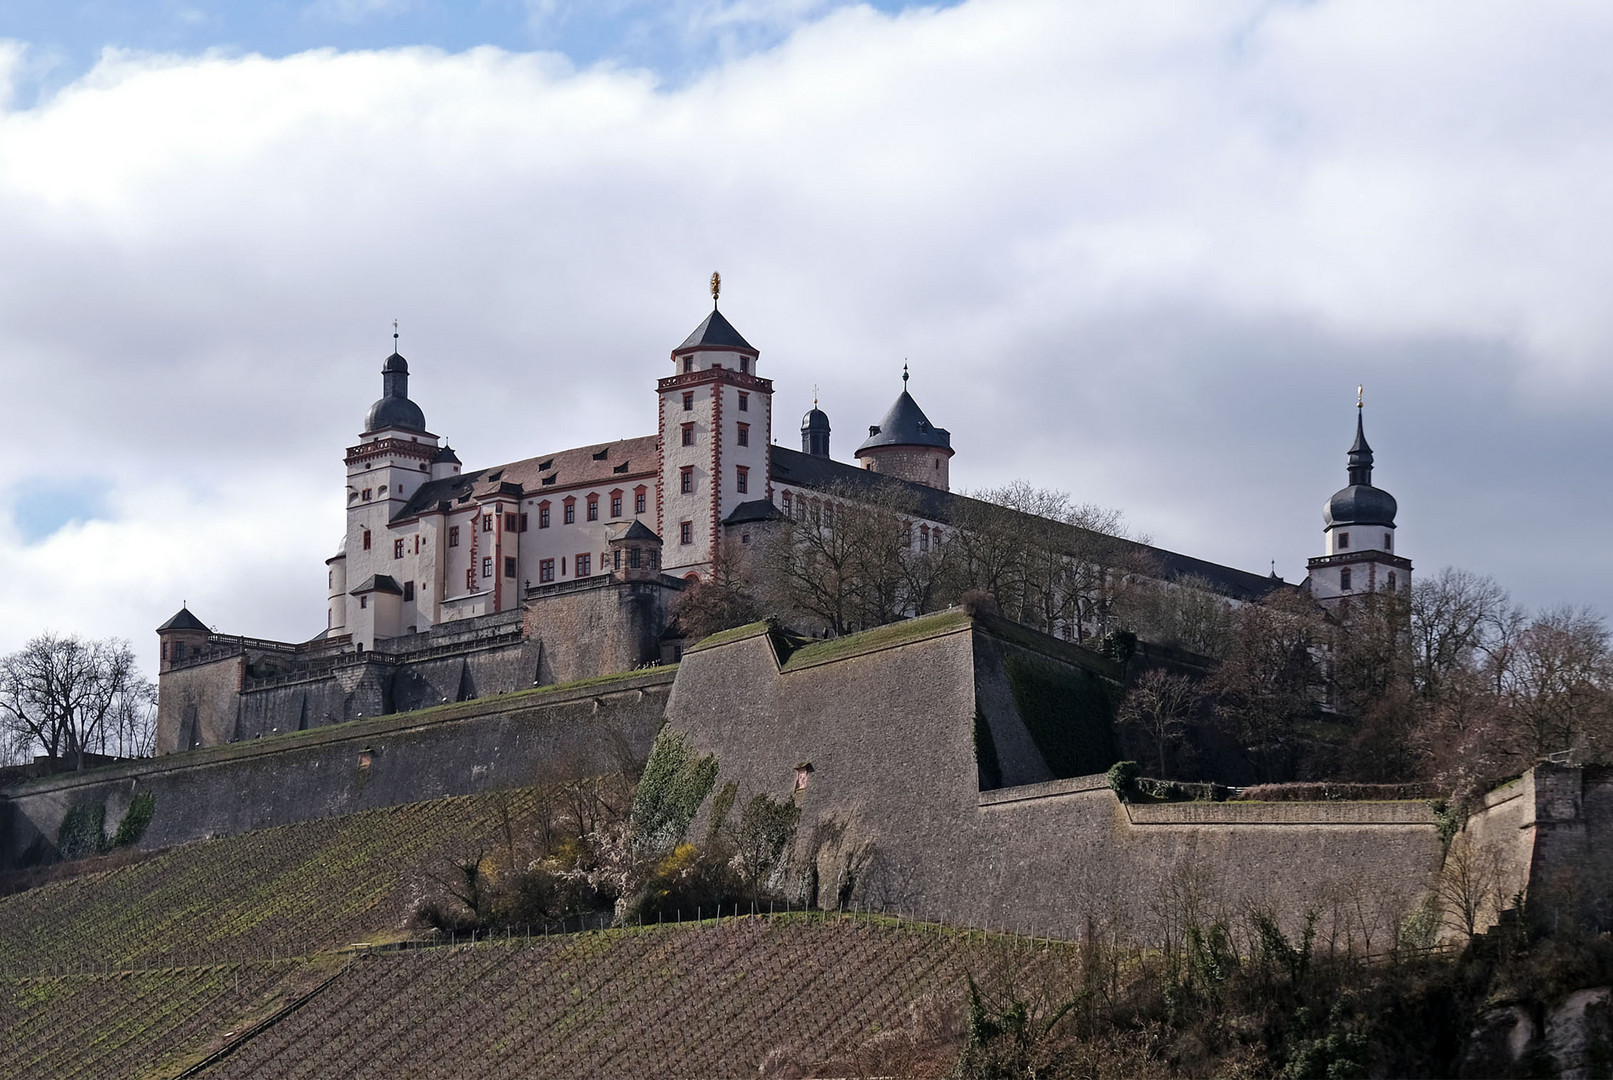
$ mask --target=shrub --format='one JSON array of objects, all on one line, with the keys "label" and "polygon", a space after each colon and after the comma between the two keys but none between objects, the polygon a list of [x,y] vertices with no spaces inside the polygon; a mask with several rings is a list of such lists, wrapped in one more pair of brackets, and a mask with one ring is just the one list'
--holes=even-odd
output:
[{"label": "shrub", "polygon": [[78,805],[67,812],[58,831],[57,850],[62,859],[69,860],[100,853],[107,847],[104,830],[105,805]]},{"label": "shrub", "polygon": [[126,847],[138,843],[153,818],[156,800],[154,793],[147,791],[138,791],[132,798],[128,809],[119,823],[111,842],[111,847]]},{"label": "shrub", "polygon": [[1128,761],[1120,761],[1111,766],[1107,772],[1107,778],[1109,785],[1123,803],[1132,801],[1137,793],[1137,781],[1140,774],[1140,768],[1136,762]]}]

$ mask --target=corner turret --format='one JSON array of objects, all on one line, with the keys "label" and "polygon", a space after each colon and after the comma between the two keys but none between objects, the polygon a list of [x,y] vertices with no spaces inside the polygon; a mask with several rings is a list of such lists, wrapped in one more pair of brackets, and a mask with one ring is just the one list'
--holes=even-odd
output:
[{"label": "corner turret", "polygon": [[866,469],[943,490],[949,490],[949,462],[954,453],[950,445],[950,433],[946,429],[933,426],[907,390],[909,373],[904,363],[903,390],[879,424],[869,426],[869,436],[856,451],[856,456]]}]

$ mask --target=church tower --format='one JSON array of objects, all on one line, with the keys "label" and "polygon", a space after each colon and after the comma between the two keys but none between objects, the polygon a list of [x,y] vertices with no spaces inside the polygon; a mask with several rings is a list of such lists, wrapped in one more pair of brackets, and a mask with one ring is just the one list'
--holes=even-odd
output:
[{"label": "church tower", "polygon": [[659,380],[657,531],[662,539],[662,566],[666,573],[696,580],[709,575],[721,534],[721,523],[743,503],[770,500],[771,381],[757,375],[759,354],[717,309],[721,277],[712,274],[713,310],[671,354],[675,374]]},{"label": "church tower", "polygon": [[[408,364],[395,347],[382,366],[383,394],[369,409],[359,443],[346,451],[347,493],[347,533],[341,552],[331,560],[328,581],[330,631],[345,629],[360,650],[372,650],[377,639],[401,635],[404,624],[404,589],[393,574],[406,540],[390,535],[389,526],[394,516],[406,505],[411,494],[433,477],[433,463],[439,460],[438,437],[427,430],[422,409],[408,397]],[[345,616],[336,609],[345,606]]]},{"label": "church tower", "polygon": [[869,427],[869,436],[856,450],[855,455],[865,469],[945,491],[949,490],[949,462],[954,453],[950,445],[950,431],[933,426],[907,390],[909,374],[904,363],[902,392],[880,423]]},{"label": "church tower", "polygon": [[1315,600],[1334,607],[1350,596],[1379,591],[1410,593],[1412,563],[1395,553],[1395,518],[1398,508],[1394,496],[1372,484],[1374,456],[1364,434],[1361,400],[1358,395],[1357,432],[1347,458],[1348,484],[1323,504],[1325,555],[1309,560],[1308,588]]}]

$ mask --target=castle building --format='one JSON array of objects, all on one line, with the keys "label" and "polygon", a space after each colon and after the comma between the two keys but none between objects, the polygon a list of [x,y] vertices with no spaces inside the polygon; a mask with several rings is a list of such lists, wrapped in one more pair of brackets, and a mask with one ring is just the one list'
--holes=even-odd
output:
[{"label": "castle building", "polygon": [[[801,421],[799,452],[774,443],[772,382],[760,374],[761,356],[717,307],[719,280],[713,275],[713,309],[669,355],[671,372],[656,381],[657,424],[653,434],[556,451],[468,471],[410,396],[408,361],[395,349],[382,365],[382,392],[344,456],[346,523],[341,547],[326,562],[326,628],[300,645],[216,634],[186,608],[160,628],[158,750],[164,752],[594,675],[677,658],[680,646],[673,617],[677,592],[710,576],[725,544],[746,545],[771,522],[802,516],[825,500],[854,500],[899,485],[912,509],[911,544],[922,553],[946,542],[971,500],[950,491],[951,432],[932,423],[909,391],[905,365],[902,391],[855,451],[856,466],[831,458],[829,417],[816,403]],[[1370,484],[1372,459],[1358,420],[1357,440],[1350,452],[1350,482],[1326,506],[1326,554],[1310,561],[1309,591],[1323,604],[1365,589],[1409,587],[1410,563],[1393,552],[1395,500]],[[1142,544],[1116,540],[1164,582],[1188,581],[1239,604],[1290,586],[1275,576],[1258,575]],[[1083,529],[1056,525],[1069,533],[1071,552],[1082,551]]]}]

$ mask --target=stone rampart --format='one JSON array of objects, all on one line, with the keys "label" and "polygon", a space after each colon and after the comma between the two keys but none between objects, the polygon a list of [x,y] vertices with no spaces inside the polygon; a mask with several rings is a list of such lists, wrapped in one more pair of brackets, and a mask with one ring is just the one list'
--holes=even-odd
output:
[{"label": "stone rampart", "polygon": [[[668,705],[668,729],[682,731],[719,761],[718,783],[737,781],[740,805],[755,791],[798,800],[803,812],[794,858],[804,888],[830,907],[842,899],[907,910],[950,921],[1079,936],[1089,919],[1146,935],[1190,905],[1202,915],[1236,915],[1252,907],[1267,909],[1295,928],[1312,908],[1323,912],[1324,935],[1386,941],[1426,893],[1442,856],[1434,815],[1424,803],[1187,805],[1125,806],[1093,772],[983,790],[975,736],[977,711],[987,712],[999,755],[1006,744],[1032,745],[1009,660],[1018,650],[1035,652],[1044,669],[1079,680],[1102,666],[1049,639],[1039,651],[1029,631],[952,613],[906,623],[882,649],[812,646],[784,660],[765,631],[736,634],[687,651]],[[1108,717],[1071,717],[1069,721],[1097,740]],[[795,790],[798,765],[811,764],[805,789]]]},{"label": "stone rampart", "polygon": [[642,761],[661,723],[674,670],[661,669],[312,729],[24,782],[0,796],[0,865],[13,865],[27,852],[50,855],[64,816],[76,806],[105,806],[108,833],[115,827],[136,791],[155,795],[155,813],[140,846],[149,848],[434,798],[612,772],[628,761]]}]

